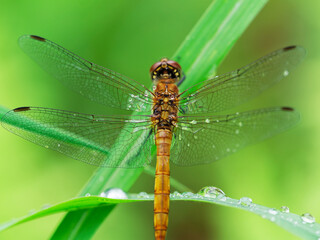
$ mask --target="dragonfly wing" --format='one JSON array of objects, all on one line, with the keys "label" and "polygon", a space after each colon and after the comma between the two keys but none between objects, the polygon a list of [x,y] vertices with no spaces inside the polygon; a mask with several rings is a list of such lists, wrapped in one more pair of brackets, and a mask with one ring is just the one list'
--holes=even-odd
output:
[{"label": "dragonfly wing", "polygon": [[188,166],[209,163],[220,159],[250,144],[255,143],[287,129],[299,121],[299,113],[291,108],[286,107],[270,108],[221,116],[200,117],[186,116],[179,118],[178,126],[175,130],[174,135],[174,142],[172,147],[171,156],[172,162],[177,165]]},{"label": "dragonfly wing", "polygon": [[37,36],[29,35],[25,35],[19,38],[19,46],[35,61],[44,69],[55,77],[62,81],[66,85],[77,92],[93,101],[113,107],[123,109],[143,112],[151,109],[152,103],[152,93],[142,85],[114,71],[102,67],[86,60],[78,56],[49,40]]},{"label": "dragonfly wing", "polygon": [[[146,152],[153,146],[153,133],[150,120],[147,116],[121,116],[117,117],[85,114],[48,108],[27,107],[23,107],[9,111],[1,120],[3,127],[13,133],[34,143],[60,152],[83,162],[97,166],[110,167],[137,168],[150,163],[151,155]],[[131,155],[127,155],[130,150]]]},{"label": "dragonfly wing", "polygon": [[239,105],[256,96],[289,74],[301,61],[305,55],[305,50],[301,47],[294,46],[281,49],[263,57],[248,65],[239,69],[223,75],[218,76],[196,85],[190,88],[181,94],[180,106],[180,111],[185,114],[195,114],[203,112],[220,112]]}]

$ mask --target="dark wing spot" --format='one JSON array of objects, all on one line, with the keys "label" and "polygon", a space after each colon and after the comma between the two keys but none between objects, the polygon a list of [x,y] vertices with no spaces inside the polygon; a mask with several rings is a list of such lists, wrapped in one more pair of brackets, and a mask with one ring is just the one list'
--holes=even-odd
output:
[{"label": "dark wing spot", "polygon": [[288,51],[296,48],[296,46],[290,46],[283,48],[284,51]]},{"label": "dark wing spot", "polygon": [[19,112],[26,111],[30,110],[30,107],[20,107],[12,110],[15,112]]},{"label": "dark wing spot", "polygon": [[44,42],[46,41],[46,39],[39,36],[34,35],[30,35],[30,36],[32,39]]},{"label": "dark wing spot", "polygon": [[282,110],[285,111],[294,111],[294,109],[290,107],[282,107]]}]

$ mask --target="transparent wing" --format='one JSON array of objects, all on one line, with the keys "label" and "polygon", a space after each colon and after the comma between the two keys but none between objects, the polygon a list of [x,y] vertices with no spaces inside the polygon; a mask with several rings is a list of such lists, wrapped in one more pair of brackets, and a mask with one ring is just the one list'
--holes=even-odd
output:
[{"label": "transparent wing", "polygon": [[299,121],[299,113],[288,107],[262,109],[253,111],[221,116],[198,117],[188,116],[184,116],[179,118],[178,126],[175,130],[174,135],[174,141],[171,152],[171,161],[177,165],[188,166],[209,163],[220,159],[250,144],[255,143],[287,129],[295,124]]},{"label": "transparent wing", "polygon": [[37,36],[30,35],[20,36],[19,43],[20,47],[35,61],[44,69],[55,77],[62,81],[66,85],[77,92],[93,101],[113,107],[122,109],[139,111],[142,112],[150,110],[152,105],[152,93],[142,85],[116,72],[102,67],[88,61],[76,55],[51,41]]},{"label": "transparent wing", "polygon": [[[150,163],[151,155],[151,148],[154,143],[154,137],[153,130],[151,126],[150,117],[146,116],[121,116],[117,117],[85,114],[54,109],[33,107],[22,107],[10,111],[4,115],[1,121],[4,128],[17,135],[39,145],[55,150],[83,162],[97,166],[110,167],[137,168]],[[128,156],[128,151],[133,148],[132,154]]]},{"label": "transparent wing", "polygon": [[302,47],[294,46],[281,49],[261,58],[250,64],[237,70],[231,72],[220,76],[217,76],[202,83],[196,85],[190,88],[181,94],[180,107],[180,112],[183,114],[197,114],[203,112],[220,112],[236,106],[256,96],[289,74],[295,66],[299,64],[305,55],[305,51]]}]

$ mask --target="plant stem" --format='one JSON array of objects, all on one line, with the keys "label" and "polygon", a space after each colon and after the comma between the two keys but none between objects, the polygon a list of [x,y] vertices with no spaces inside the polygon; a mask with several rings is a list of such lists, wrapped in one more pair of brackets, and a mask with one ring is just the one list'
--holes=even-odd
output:
[{"label": "plant stem", "polygon": [[[209,7],[175,54],[173,58],[180,63],[187,77],[181,88],[181,92],[189,86],[201,82],[216,71],[216,69],[233,45],[264,5],[267,0],[258,0],[254,1],[248,0],[215,0]],[[115,206],[107,206],[98,209],[82,210],[68,213],[62,221],[51,239],[90,239],[108,214],[109,214]],[[99,168],[94,174],[80,193],[82,196],[88,193],[96,195],[108,188],[116,187],[121,188],[127,192],[142,172],[142,169],[117,169]],[[128,152],[126,156],[130,156],[130,152]],[[121,138],[125,137],[124,133]]]}]

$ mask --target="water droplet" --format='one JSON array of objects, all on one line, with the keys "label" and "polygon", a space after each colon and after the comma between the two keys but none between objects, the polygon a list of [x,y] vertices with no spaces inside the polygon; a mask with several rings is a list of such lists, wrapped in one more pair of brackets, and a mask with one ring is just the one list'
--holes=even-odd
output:
[{"label": "water droplet", "polygon": [[219,121],[220,120],[216,120],[217,124]]},{"label": "water droplet", "polygon": [[240,122],[237,124],[241,127],[244,125],[242,124],[244,123]]},{"label": "water droplet", "polygon": [[49,204],[45,204],[40,208],[42,209],[46,209],[52,206]]},{"label": "water droplet", "polygon": [[239,115],[239,112],[234,113],[237,115]]},{"label": "water droplet", "polygon": [[132,131],[133,133],[137,132],[141,130],[141,128],[137,127],[133,128]]},{"label": "water droplet", "polygon": [[117,199],[126,199],[128,198],[126,194],[122,189],[118,188],[111,188],[101,193],[100,196],[103,197]]},{"label": "water droplet", "polygon": [[195,120],[193,120],[189,123],[193,124],[197,124],[197,121]]},{"label": "water droplet", "polygon": [[216,187],[208,186],[209,187],[205,187],[199,190],[198,194],[205,197],[214,198],[221,198],[225,197],[225,193],[220,189]]},{"label": "water droplet", "polygon": [[47,145],[45,145],[45,148],[49,148],[49,146]]},{"label": "water droplet", "polygon": [[206,123],[210,123],[210,120],[208,119],[205,120]]},{"label": "water droplet", "polygon": [[183,192],[182,195],[182,197],[191,198],[189,197],[194,197],[194,194],[191,192]]},{"label": "water droplet", "polygon": [[302,215],[301,218],[305,223],[314,223],[315,222],[315,218],[309,213],[306,213]]},{"label": "water droplet", "polygon": [[216,148],[216,146],[214,145],[211,146],[214,148]]},{"label": "water droplet", "polygon": [[145,192],[141,192],[136,196],[139,198],[143,198],[148,199],[149,197],[149,195]]},{"label": "water droplet", "polygon": [[194,139],[198,139],[198,136],[194,135]]},{"label": "water droplet", "polygon": [[85,196],[86,197],[88,197],[92,195],[90,193],[86,193]]},{"label": "water droplet", "polygon": [[280,209],[281,212],[285,213],[289,213],[290,211],[288,207],[286,206],[281,206]]},{"label": "water droplet", "polygon": [[239,129],[236,129],[235,132],[235,134],[239,134]]},{"label": "water droplet", "polygon": [[57,144],[58,147],[62,146],[60,145],[62,144]]},{"label": "water droplet", "polygon": [[278,210],[273,208],[271,209],[269,209],[268,212],[273,215],[277,215],[278,214]]},{"label": "water droplet", "polygon": [[229,152],[230,152],[230,148],[227,148],[226,151]]},{"label": "water droplet", "polygon": [[172,194],[170,195],[173,197],[182,197],[182,194],[177,191],[176,191]]},{"label": "water droplet", "polygon": [[31,209],[28,213],[28,215],[32,215],[36,213],[37,211],[35,209]]},{"label": "water droplet", "polygon": [[283,73],[284,78],[285,77],[289,75],[289,71],[287,70],[286,69]]},{"label": "water droplet", "polygon": [[188,143],[187,146],[190,147],[190,143]]},{"label": "water droplet", "polygon": [[241,199],[240,197],[239,204],[240,204],[244,206],[250,206],[252,203],[252,199],[248,197],[242,197]]}]

